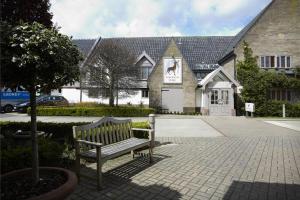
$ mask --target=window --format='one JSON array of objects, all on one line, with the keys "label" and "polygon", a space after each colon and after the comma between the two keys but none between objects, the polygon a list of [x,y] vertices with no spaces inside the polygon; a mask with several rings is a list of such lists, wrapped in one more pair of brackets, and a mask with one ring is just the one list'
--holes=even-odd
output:
[{"label": "window", "polygon": [[270,56],[266,56],[266,60],[265,58],[266,62],[265,68],[266,66],[267,68],[270,67]]},{"label": "window", "polygon": [[147,80],[151,72],[152,68],[153,67],[141,67],[141,79],[146,80]]},{"label": "window", "polygon": [[276,99],[276,92],[277,91],[273,90],[271,92],[271,99],[274,99],[272,100]]},{"label": "window", "polygon": [[142,90],[142,98],[148,98],[149,96],[149,91],[147,90]]},{"label": "window", "polygon": [[260,67],[263,68],[290,68],[291,66],[291,56],[260,56]]},{"label": "window", "polygon": [[228,92],[229,94],[228,90],[223,90],[221,91],[221,95],[223,103],[224,104],[228,104],[229,102],[229,97]]},{"label": "window", "polygon": [[277,90],[277,100],[280,101],[281,99],[281,94],[280,96],[281,91],[279,90]]},{"label": "window", "polygon": [[270,61],[271,59],[270,66],[270,67],[274,68],[275,66],[275,56],[270,56]]},{"label": "window", "polygon": [[265,57],[262,56],[261,59],[261,67],[264,68],[265,66]]},{"label": "window", "polygon": [[287,63],[286,61],[286,67],[288,68],[292,67],[290,65],[290,56],[287,56],[286,59]]},{"label": "window", "polygon": [[280,56],[281,60],[280,58],[281,62],[281,67],[285,67],[285,56]]},{"label": "window", "polygon": [[287,101],[291,101],[291,91],[289,89],[287,92]]},{"label": "window", "polygon": [[287,89],[271,89],[269,93],[269,97],[271,100],[284,101],[291,101],[291,91]]},{"label": "window", "polygon": [[218,104],[218,90],[212,90],[211,93],[211,104]]}]

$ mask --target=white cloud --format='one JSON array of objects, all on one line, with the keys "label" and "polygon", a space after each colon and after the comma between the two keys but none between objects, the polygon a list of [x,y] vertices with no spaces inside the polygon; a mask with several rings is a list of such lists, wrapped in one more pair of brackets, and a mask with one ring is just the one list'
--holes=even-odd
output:
[{"label": "white cloud", "polygon": [[116,37],[135,36],[168,36],[191,35],[234,35],[252,18],[264,7],[272,0],[193,0],[189,1],[183,0],[87,0],[51,0],[52,5],[50,10],[54,13],[53,21],[63,28],[60,30],[65,34],[72,35],[76,38]]},{"label": "white cloud", "polygon": [[229,28],[224,28],[216,32],[215,31],[213,35],[218,36],[230,36],[235,35],[242,30],[243,27],[239,27],[235,28],[231,28],[233,29]]},{"label": "white cloud", "polygon": [[213,15],[216,16],[226,16],[234,14],[235,12],[239,12],[244,8],[248,7],[248,4],[252,2],[251,1],[239,0],[193,0],[192,3],[194,11],[198,13],[201,16]]},{"label": "white cloud", "polygon": [[72,35],[77,33],[84,32],[84,29],[88,26],[90,22],[89,20],[95,13],[99,12],[99,7],[100,9],[102,5],[103,7],[103,2],[98,0],[89,0],[88,3],[86,1],[78,0],[54,0],[50,3],[52,3],[51,10],[54,14],[53,19],[54,23],[57,23],[59,27],[60,25],[61,27],[61,31],[66,34]]}]

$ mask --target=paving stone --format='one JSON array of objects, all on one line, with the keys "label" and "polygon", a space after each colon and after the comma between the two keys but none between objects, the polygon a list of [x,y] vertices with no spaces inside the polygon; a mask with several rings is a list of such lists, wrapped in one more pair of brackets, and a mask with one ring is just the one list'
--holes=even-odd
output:
[{"label": "paving stone", "polygon": [[[84,200],[95,199],[206,199],[214,200],[221,199],[228,199],[232,200],[237,199],[300,199],[300,136],[262,136],[260,137],[252,136],[250,137],[228,137],[206,138],[156,138],[159,140],[169,144],[159,146],[154,149],[154,163],[150,166],[146,158],[138,157],[133,160],[130,155],[125,155],[113,160],[109,161],[103,165],[104,179],[104,188],[101,192],[96,190],[96,180],[82,178],[80,183],[73,194],[68,198],[73,200],[82,199]],[[96,164],[87,163],[87,167],[82,170],[83,173],[94,178],[96,174]]]}]

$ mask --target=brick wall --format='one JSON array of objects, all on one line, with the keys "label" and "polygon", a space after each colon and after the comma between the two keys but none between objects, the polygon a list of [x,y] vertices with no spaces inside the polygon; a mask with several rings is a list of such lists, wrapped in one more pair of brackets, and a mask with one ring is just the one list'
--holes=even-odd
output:
[{"label": "brick wall", "polygon": [[[184,97],[183,108],[184,112],[195,112],[196,102],[195,104],[196,99],[195,92],[197,86],[197,82],[196,78],[194,74],[191,70],[188,65],[174,41],[173,39],[168,46],[159,62],[155,66],[148,80],[149,92],[149,103],[150,107],[161,107],[161,88],[182,88],[184,93]],[[178,57],[182,57],[182,84],[165,84],[163,81],[163,58],[166,57],[173,57],[171,56]]]}]

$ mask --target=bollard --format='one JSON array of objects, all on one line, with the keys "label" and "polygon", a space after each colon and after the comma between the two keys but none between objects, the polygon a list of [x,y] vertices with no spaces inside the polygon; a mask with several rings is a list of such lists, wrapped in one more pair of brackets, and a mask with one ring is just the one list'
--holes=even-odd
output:
[{"label": "bollard", "polygon": [[155,130],[155,114],[150,114],[149,117],[149,123],[152,130]]},{"label": "bollard", "polygon": [[150,114],[149,117],[149,121],[150,127],[152,131],[151,130],[149,134],[149,138],[151,141],[151,149],[154,148],[155,144],[155,114]]},{"label": "bollard", "polygon": [[283,104],[282,107],[282,117],[285,118],[286,116],[285,104]]}]

